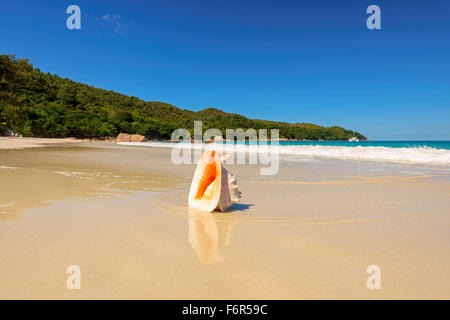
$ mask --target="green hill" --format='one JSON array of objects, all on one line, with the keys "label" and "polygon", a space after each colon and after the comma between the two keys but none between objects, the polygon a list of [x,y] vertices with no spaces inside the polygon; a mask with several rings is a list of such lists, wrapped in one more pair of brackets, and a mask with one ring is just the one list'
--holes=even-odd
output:
[{"label": "green hill", "polygon": [[[163,102],[145,101],[111,91],[100,89],[47,73],[42,73],[25,59],[16,59],[14,55],[0,55],[0,133],[9,130],[24,136],[45,137],[69,137],[86,138],[114,136],[121,132],[142,134],[149,138],[169,139],[172,132],[178,128],[185,128],[193,131],[193,120],[203,120],[203,129],[216,128],[225,133],[226,128],[280,129],[280,138],[316,140],[345,140],[353,135],[352,131],[339,127],[326,127],[303,123],[291,123],[249,119],[241,115],[229,113],[213,108],[209,108],[196,112],[181,109]],[[366,139],[360,133],[355,134],[360,139]]]}]

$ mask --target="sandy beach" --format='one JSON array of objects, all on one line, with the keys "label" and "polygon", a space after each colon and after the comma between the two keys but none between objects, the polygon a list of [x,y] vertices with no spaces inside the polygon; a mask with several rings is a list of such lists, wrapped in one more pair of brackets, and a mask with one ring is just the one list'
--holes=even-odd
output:
[{"label": "sandy beach", "polygon": [[0,150],[13,149],[19,149],[39,147],[62,144],[75,143],[83,142],[82,140],[70,139],[58,139],[50,138],[52,139],[40,138],[12,138],[0,137]]},{"label": "sandy beach", "polygon": [[[0,139],[0,299],[323,299],[450,299],[450,281],[446,274],[450,268],[450,179],[447,170],[397,164],[382,167],[373,162],[318,159],[313,161],[293,162],[282,156],[278,175],[260,176],[258,165],[228,165],[228,169],[236,175],[243,196],[241,203],[234,205],[230,212],[207,214],[187,209],[187,197],[195,165],[176,165],[171,162],[170,149],[128,146],[103,143],[82,143],[61,139]],[[366,268],[376,264],[381,270],[381,290],[368,290]],[[67,290],[68,265],[78,265],[81,270],[81,290]]]}]

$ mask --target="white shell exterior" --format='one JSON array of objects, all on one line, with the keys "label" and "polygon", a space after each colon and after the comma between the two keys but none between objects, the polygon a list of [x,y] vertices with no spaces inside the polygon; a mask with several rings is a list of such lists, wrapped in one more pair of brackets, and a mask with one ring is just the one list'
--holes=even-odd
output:
[{"label": "white shell exterior", "polygon": [[223,212],[230,208],[232,204],[240,202],[241,197],[241,193],[238,189],[238,185],[235,176],[228,171],[222,166],[221,171],[222,169],[221,179],[222,177],[221,184],[221,194],[218,205],[216,209],[218,209]]}]

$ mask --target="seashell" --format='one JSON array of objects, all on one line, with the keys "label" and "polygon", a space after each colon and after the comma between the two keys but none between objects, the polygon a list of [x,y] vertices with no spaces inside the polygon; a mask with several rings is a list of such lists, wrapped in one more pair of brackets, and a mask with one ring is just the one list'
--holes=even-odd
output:
[{"label": "seashell", "polygon": [[192,181],[188,201],[189,206],[207,212],[211,212],[217,209],[224,212],[234,203],[239,202],[241,197],[241,193],[238,189],[237,181],[234,175],[232,174],[223,167],[222,158],[214,149],[210,151],[205,151],[198,163]]}]

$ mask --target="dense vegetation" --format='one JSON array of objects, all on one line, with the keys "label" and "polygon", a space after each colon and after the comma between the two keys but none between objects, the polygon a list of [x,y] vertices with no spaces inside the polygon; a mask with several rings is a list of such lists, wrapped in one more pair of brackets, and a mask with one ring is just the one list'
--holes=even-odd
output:
[{"label": "dense vegetation", "polygon": [[[56,137],[99,138],[116,135],[121,132],[142,134],[149,138],[168,139],[173,131],[178,128],[185,128],[192,131],[194,120],[203,120],[203,130],[210,128],[218,128],[225,134],[225,128],[279,129],[281,138],[316,140],[339,140],[351,138],[353,132],[339,127],[325,127],[302,123],[292,124],[288,123],[249,119],[241,115],[226,113],[217,109],[210,108],[197,112],[183,110],[169,104],[158,102],[148,102],[132,97],[82,84],[47,73],[43,73],[24,59],[16,59],[14,55],[0,55],[0,134],[9,131],[27,136],[42,137]],[[361,134],[355,133],[358,138],[365,139]]]}]

